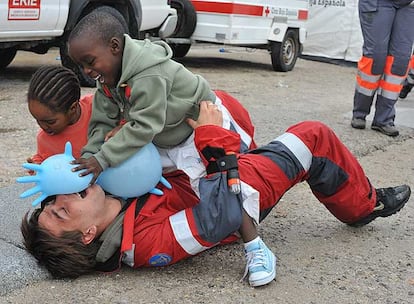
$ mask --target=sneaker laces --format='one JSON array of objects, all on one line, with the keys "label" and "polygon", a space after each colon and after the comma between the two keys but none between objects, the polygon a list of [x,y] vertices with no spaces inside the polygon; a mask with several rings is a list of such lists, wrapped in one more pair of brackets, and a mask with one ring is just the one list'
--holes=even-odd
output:
[{"label": "sneaker laces", "polygon": [[265,265],[265,258],[264,249],[258,249],[245,253],[246,261],[247,259],[245,270],[243,276],[240,281],[241,282],[244,280],[249,272],[249,269],[255,267],[264,267]]}]

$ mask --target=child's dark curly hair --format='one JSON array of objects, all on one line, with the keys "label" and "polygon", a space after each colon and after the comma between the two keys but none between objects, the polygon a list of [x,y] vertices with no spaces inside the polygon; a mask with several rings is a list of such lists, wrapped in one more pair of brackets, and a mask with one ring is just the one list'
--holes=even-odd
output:
[{"label": "child's dark curly hair", "polygon": [[36,100],[48,107],[48,108],[54,112],[62,113],[66,113],[74,102],[79,101],[81,92],[81,87],[78,78],[72,70],[61,66],[42,66],[33,74],[29,85],[27,101]]}]

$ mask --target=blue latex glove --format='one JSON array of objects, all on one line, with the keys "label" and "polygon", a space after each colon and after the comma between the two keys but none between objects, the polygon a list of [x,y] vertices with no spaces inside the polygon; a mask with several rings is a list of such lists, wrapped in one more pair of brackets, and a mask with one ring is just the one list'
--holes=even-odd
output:
[{"label": "blue latex glove", "polygon": [[171,189],[171,185],[162,175],[162,167],[159,152],[151,142],[141,148],[138,152],[133,155],[128,159],[116,167],[110,167],[104,170],[99,176],[96,183],[100,185],[103,189],[112,194],[125,198],[134,197],[138,197],[149,192],[153,194],[160,195],[164,193],[155,187],[160,181],[166,188]]},{"label": "blue latex glove", "polygon": [[35,206],[44,200],[48,196],[59,194],[66,194],[79,192],[87,188],[92,178],[91,174],[84,177],[79,177],[79,172],[73,172],[70,170],[76,166],[69,163],[74,160],[72,153],[72,147],[69,141],[65,146],[65,150],[63,154],[53,155],[42,162],[42,164],[35,164],[27,163],[23,164],[24,168],[35,171],[37,175],[31,176],[18,177],[17,182],[22,183],[36,183],[34,187],[29,189],[20,195],[21,198],[25,198],[35,194],[41,191],[41,195],[33,201],[32,205]]},{"label": "blue latex glove", "polygon": [[[155,187],[160,181],[166,188],[171,189],[171,185],[162,175],[162,169],[160,157],[158,151],[154,145],[151,143],[145,146],[139,151],[131,157],[116,167],[108,168],[99,175],[97,182],[104,190],[110,193],[124,198],[133,197],[137,197],[149,192],[153,194],[160,195],[164,193]],[[37,175],[31,176],[18,177],[17,182],[22,183],[30,183],[34,182],[36,185],[19,196],[24,199],[41,191],[41,195],[33,201],[32,205],[35,206],[42,202],[48,196],[59,194],[66,194],[80,192],[88,187],[92,179],[92,174],[82,177],[78,176],[80,171],[72,173],[72,169],[77,165],[70,164],[74,159],[70,142],[65,144],[65,153],[54,155],[48,158],[41,164],[34,164],[26,163],[22,166],[27,169],[36,171]]]}]

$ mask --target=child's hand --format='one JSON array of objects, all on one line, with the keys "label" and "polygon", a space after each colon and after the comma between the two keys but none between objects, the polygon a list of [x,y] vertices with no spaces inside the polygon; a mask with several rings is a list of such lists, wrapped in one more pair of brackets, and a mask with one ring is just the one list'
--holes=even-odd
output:
[{"label": "child's hand", "polygon": [[[33,157],[28,157],[26,160],[27,163],[34,163],[34,162],[32,158]],[[30,175],[34,175],[37,173],[33,170],[27,170],[27,173]]]},{"label": "child's hand", "polygon": [[103,170],[96,158],[92,156],[93,157],[91,157],[87,159],[83,158],[79,158],[73,161],[72,160],[72,164],[78,164],[80,165],[72,169],[72,171],[76,172],[81,170],[85,170],[86,171],[80,173],[79,176],[85,176],[91,173],[93,174],[93,177],[90,183],[90,184],[94,184],[99,175]]},{"label": "child's hand", "polygon": [[218,106],[209,101],[202,101],[200,104],[200,112],[197,121],[192,120],[194,119],[189,118],[187,119],[187,123],[194,129],[201,126],[208,125],[213,125],[222,126],[223,120],[222,112],[219,110]]},{"label": "child's hand", "polygon": [[122,128],[122,125],[120,125],[116,127],[107,133],[104,140],[105,142],[109,140],[110,138],[114,137],[117,132]]}]

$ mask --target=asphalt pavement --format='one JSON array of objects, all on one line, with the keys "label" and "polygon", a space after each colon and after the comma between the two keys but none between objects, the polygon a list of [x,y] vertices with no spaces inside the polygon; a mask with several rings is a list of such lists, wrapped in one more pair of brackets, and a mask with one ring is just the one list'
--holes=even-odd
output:
[{"label": "asphalt pavement", "polygon": [[[18,195],[31,186],[16,183],[15,178],[23,173],[20,167],[29,151],[35,151],[34,137],[37,127],[25,110],[25,92],[30,74],[41,64],[59,64],[57,52],[46,55],[19,54],[11,66],[0,74],[0,163],[2,186],[0,190],[0,303],[164,303],[302,303],[414,303],[414,203],[412,197],[400,214],[376,221],[358,231],[340,224],[316,203],[307,186],[301,184],[284,197],[269,219],[260,229],[260,233],[279,257],[278,278],[267,287],[254,289],[239,281],[245,268],[240,245],[232,245],[214,250],[165,269],[139,271],[126,269],[108,276],[96,275],[69,281],[53,280],[22,247],[19,227],[23,215],[30,209],[32,198],[20,199]],[[332,127],[360,161],[375,185],[384,186],[406,183],[414,187],[414,93],[397,103],[396,124],[402,134],[394,139],[369,129],[356,131],[349,126],[356,69],[352,67],[299,59],[294,71],[286,73],[272,72],[268,54],[263,51],[229,48],[219,53],[218,47],[201,45],[194,47],[182,62],[190,69],[206,77],[214,88],[224,89],[238,98],[249,110],[256,125],[258,144],[265,143],[278,135],[291,124],[306,119],[320,120]],[[25,143],[21,146],[16,143],[16,139]],[[94,91],[85,88],[83,93]]]}]

